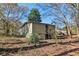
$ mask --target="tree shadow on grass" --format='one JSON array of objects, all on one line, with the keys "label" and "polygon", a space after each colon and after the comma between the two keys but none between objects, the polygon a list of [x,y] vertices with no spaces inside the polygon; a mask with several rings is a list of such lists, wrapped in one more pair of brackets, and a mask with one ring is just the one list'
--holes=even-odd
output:
[{"label": "tree shadow on grass", "polygon": [[[30,46],[23,47],[15,48],[0,48],[0,52],[13,53],[20,51],[18,50],[25,51],[33,49],[39,48],[47,46],[54,44],[57,44],[55,42],[53,43],[49,43],[45,42],[45,44],[41,44],[36,46],[36,48],[34,45]],[[58,44],[64,45],[72,43],[79,43],[79,40],[75,41],[71,41],[67,42],[58,42]],[[75,48],[77,49],[73,49],[59,54],[57,55],[64,55],[68,53],[69,52],[76,51],[74,50],[79,50],[79,48]],[[43,43],[43,42],[42,41],[42,43]]]},{"label": "tree shadow on grass", "polygon": [[[73,49],[63,52],[59,54],[53,56],[62,56],[66,55],[71,52],[73,52],[77,50],[79,51],[79,48],[74,48],[76,49]],[[71,54],[70,56],[72,56]]]},{"label": "tree shadow on grass", "polygon": [[24,51],[33,49],[40,48],[46,46],[53,44],[51,43],[47,44],[43,44],[35,46],[33,45],[24,47],[16,48],[0,48],[0,52],[13,52],[11,53],[18,52],[19,50]]},{"label": "tree shadow on grass", "polygon": [[[18,42],[0,42],[0,44],[4,44],[2,45],[9,44],[23,44],[28,42],[24,42],[20,41]],[[47,43],[47,41],[40,41],[41,45],[43,43]]]}]

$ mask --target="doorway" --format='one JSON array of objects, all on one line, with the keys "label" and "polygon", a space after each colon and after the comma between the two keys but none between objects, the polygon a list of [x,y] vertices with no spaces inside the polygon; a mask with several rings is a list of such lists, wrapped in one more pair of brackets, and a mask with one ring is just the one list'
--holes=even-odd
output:
[{"label": "doorway", "polygon": [[45,33],[45,39],[48,39],[48,25],[46,23],[45,28],[46,29],[45,31],[46,35]]}]

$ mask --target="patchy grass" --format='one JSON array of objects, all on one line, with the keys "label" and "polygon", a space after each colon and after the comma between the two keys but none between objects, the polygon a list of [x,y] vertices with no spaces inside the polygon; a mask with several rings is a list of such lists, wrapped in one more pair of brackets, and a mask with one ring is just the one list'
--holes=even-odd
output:
[{"label": "patchy grass", "polygon": [[[14,38],[12,39],[7,39],[9,40],[6,39],[0,42],[0,55],[4,55],[8,56],[12,55],[13,56],[54,56],[61,55],[59,56],[66,55],[71,55],[69,56],[74,55],[74,56],[77,55],[75,56],[79,55],[79,51],[78,53],[79,49],[79,42],[78,44],[79,40],[77,39],[65,39],[59,40],[58,44],[55,44],[55,40],[54,39],[52,40],[41,40],[41,45],[39,45],[36,47],[33,46],[33,44],[29,45],[28,46],[27,39],[23,38]],[[5,41],[6,40],[6,43]]]}]

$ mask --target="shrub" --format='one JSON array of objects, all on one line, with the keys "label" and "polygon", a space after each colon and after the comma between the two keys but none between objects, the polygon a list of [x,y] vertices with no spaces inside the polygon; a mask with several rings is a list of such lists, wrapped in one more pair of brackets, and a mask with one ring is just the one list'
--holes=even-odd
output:
[{"label": "shrub", "polygon": [[34,33],[33,32],[29,39],[29,42],[32,43],[33,43],[36,47],[37,43],[39,43],[39,39],[40,39],[38,34]]}]

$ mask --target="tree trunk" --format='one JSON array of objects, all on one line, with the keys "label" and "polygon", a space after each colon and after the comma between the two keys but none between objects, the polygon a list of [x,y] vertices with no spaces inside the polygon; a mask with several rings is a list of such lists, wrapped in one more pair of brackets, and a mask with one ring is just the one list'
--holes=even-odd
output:
[{"label": "tree trunk", "polygon": [[72,38],[70,27],[66,24],[65,23],[66,27],[66,30],[68,38]]},{"label": "tree trunk", "polygon": [[9,28],[10,30],[8,22],[6,22],[6,36],[10,35],[9,34]]},{"label": "tree trunk", "polygon": [[75,19],[76,21],[77,29],[77,34],[79,39],[79,4],[77,4],[78,14],[77,14]]},{"label": "tree trunk", "polygon": [[79,38],[79,25],[77,23],[77,35]]}]

